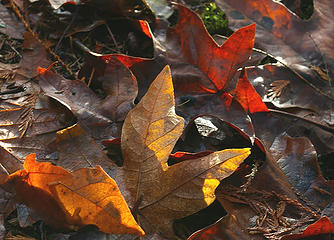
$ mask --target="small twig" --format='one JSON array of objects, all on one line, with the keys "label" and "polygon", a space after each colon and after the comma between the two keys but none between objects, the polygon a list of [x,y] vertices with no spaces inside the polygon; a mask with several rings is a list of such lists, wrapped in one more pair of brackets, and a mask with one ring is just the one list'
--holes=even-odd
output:
[{"label": "small twig", "polygon": [[22,55],[10,44],[8,44],[11,49],[21,58],[22,58]]},{"label": "small twig", "polygon": [[93,67],[90,75],[89,80],[87,84],[88,87],[90,87],[95,71],[95,68]]},{"label": "small twig", "polygon": [[74,75],[70,68],[62,61],[60,57],[45,44],[31,28],[30,26],[25,20],[17,7],[13,1],[14,0],[9,0],[10,4],[14,11],[17,15],[26,28],[32,35],[38,43],[42,45],[57,61],[58,62],[62,65],[71,76],[75,76]]},{"label": "small twig", "polygon": [[190,102],[192,100],[188,99],[186,101],[177,105],[179,107],[180,107]]},{"label": "small twig", "polygon": [[72,18],[70,22],[65,29],[58,42],[54,50],[55,53],[57,53],[58,49],[59,48],[62,41],[66,34],[73,24],[78,14],[79,10],[79,9],[77,6],[76,8]]},{"label": "small twig", "polygon": [[320,49],[315,41],[312,37],[310,33],[309,36],[313,42],[316,48],[317,48],[321,55],[322,60],[325,66],[326,74],[326,75],[329,80],[329,86],[332,87],[331,79],[329,75],[328,66],[327,61],[326,61],[323,53]]},{"label": "small twig", "polygon": [[286,201],[285,202],[298,208],[309,214],[314,218],[316,219],[320,219],[321,216],[317,213],[313,211],[307,207],[302,205],[299,201],[291,199],[289,197],[281,195],[273,191],[272,192],[274,196],[275,196],[282,201]]},{"label": "small twig", "polygon": [[71,67],[78,63],[81,59],[81,57],[80,57],[78,58],[74,61],[74,62],[70,64],[70,68]]},{"label": "small twig", "polygon": [[105,23],[106,29],[107,27],[108,32],[110,35],[116,48],[117,48],[117,51],[115,52],[120,53],[120,49],[112,32],[107,23]]},{"label": "small twig", "polygon": [[101,54],[97,53],[96,53],[92,51],[81,42],[77,39],[73,39],[73,41],[77,46],[78,47],[83,51],[87,53],[91,54],[95,56],[102,56]]}]

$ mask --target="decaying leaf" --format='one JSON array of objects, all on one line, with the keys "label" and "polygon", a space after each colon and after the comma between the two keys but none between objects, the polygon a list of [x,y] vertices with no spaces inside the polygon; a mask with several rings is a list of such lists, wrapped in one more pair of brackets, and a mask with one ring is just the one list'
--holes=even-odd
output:
[{"label": "decaying leaf", "polygon": [[0,139],[3,141],[10,139],[21,138],[24,136],[31,137],[40,134],[56,131],[70,125],[74,121],[72,113],[65,108],[48,97],[41,95],[37,96],[35,95],[31,98],[28,96],[23,95],[22,97],[16,97],[13,99],[8,99],[1,101],[0,106],[4,108],[0,110]]},{"label": "decaying leaf", "polygon": [[76,116],[81,127],[97,140],[119,136],[122,122],[128,112],[134,104],[133,102],[137,94],[137,85],[136,80],[130,70],[116,59],[111,59],[109,63],[102,70],[96,68],[97,81],[91,84],[102,85],[102,90],[106,98],[103,99],[95,94],[84,82],[77,80],[68,80],[58,74],[40,69],[41,74],[39,83],[42,89],[46,94],[67,106]]},{"label": "decaying leaf", "polygon": [[99,13],[106,18],[122,18],[120,17],[127,18],[142,19],[154,22],[155,18],[154,14],[151,9],[146,3],[145,0],[115,0],[111,2],[99,1],[84,0],[80,1],[60,0],[49,0],[50,4],[52,8],[56,9],[60,8],[63,4],[76,4],[81,3],[79,4],[85,5],[89,7],[94,11],[99,10]]},{"label": "decaying leaf", "polygon": [[230,149],[216,152],[200,158],[189,161],[185,161],[171,166],[167,164],[168,157],[183,129],[183,119],[175,114],[173,87],[169,66],[166,66],[154,81],[146,94],[135,108],[128,113],[122,131],[122,149],[124,160],[124,166],[116,170],[115,179],[119,184],[122,193],[130,206],[136,209],[137,220],[149,236],[156,234],[168,239],[173,238],[172,220],[189,215],[205,207],[214,201],[215,197],[214,191],[220,180],[231,174],[243,161],[250,153],[249,148],[241,149]]},{"label": "decaying leaf", "polygon": [[0,29],[1,33],[3,33],[13,38],[19,39],[23,39],[23,34],[25,30],[23,24],[15,18],[15,15],[11,14],[7,8],[2,4],[0,6],[0,13],[1,25]]},{"label": "decaying leaf", "polygon": [[[4,225],[5,221],[5,220],[8,216],[15,208],[15,202],[13,198],[13,194],[10,193],[6,191],[0,187],[0,230],[0,238],[4,239],[6,234],[6,230]],[[1,171],[0,169],[0,173],[3,174],[5,174]],[[2,181],[0,176],[0,178],[0,184]]]},{"label": "decaying leaf", "polygon": [[134,105],[134,99],[136,98],[138,90],[136,78],[128,68],[117,59],[109,59],[107,65],[100,73],[98,68],[96,71],[96,79],[91,85],[97,85],[101,84],[104,91],[107,96],[104,100],[101,106],[101,110],[104,111],[109,118],[116,122],[124,120],[127,113],[131,110]]},{"label": "decaying leaf", "polygon": [[144,233],[136,223],[121,194],[114,180],[109,177],[99,166],[91,169],[83,168],[71,173],[60,167],[51,165],[50,163],[37,163],[35,160],[35,154],[27,155],[23,170],[18,171],[8,176],[2,186],[7,189],[13,188],[16,194],[17,201],[22,202],[36,211],[43,217],[45,221],[54,226],[60,228],[75,228],[90,224],[96,225],[100,229],[108,233],[125,234],[132,234],[143,235]]},{"label": "decaying leaf", "polygon": [[17,158],[11,154],[4,148],[1,145],[0,150],[0,173],[5,174],[3,173],[10,174],[21,169],[23,161],[21,163],[20,159]]},{"label": "decaying leaf", "polygon": [[317,154],[310,140],[304,137],[291,137],[285,133],[276,138],[270,149],[280,168],[288,178],[289,182],[301,198],[323,215],[326,215],[333,219],[334,215],[331,211],[331,202],[334,200],[331,192],[331,181],[326,181],[322,175],[318,163]]},{"label": "decaying leaf", "polygon": [[27,82],[27,78],[33,78],[37,76],[37,70],[36,72],[37,67],[48,67],[51,63],[51,62],[47,57],[47,51],[44,46],[43,46],[34,38],[30,32],[25,32],[24,36],[23,51],[23,57],[19,64],[21,65],[17,71],[18,74],[24,77],[23,80]]}]

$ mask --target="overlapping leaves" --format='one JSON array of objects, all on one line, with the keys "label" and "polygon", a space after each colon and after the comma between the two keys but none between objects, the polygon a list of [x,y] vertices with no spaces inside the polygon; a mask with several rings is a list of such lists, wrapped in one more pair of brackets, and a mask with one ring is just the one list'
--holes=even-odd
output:
[{"label": "overlapping leaves", "polygon": [[[224,226],[214,235],[229,236],[231,232],[240,239],[250,239],[254,232],[260,233],[259,238],[272,238],[284,235],[288,230],[297,232],[290,238],[305,236],[310,230],[298,235],[304,227],[320,218],[318,212],[331,217],[331,182],[324,180],[317,168],[315,155],[300,151],[300,143],[311,144],[296,140],[297,151],[287,151],[283,145],[295,147],[295,141],[285,141],[276,138],[283,130],[294,127],[290,120],[275,119],[285,128],[279,129],[273,125],[273,114],[254,114],[268,109],[261,99],[274,103],[276,107],[301,107],[303,114],[317,111],[313,107],[321,103],[320,119],[328,125],[328,96],[314,87],[317,82],[311,76],[321,73],[321,62],[332,59],[328,41],[330,25],[327,21],[328,11],[317,1],[316,12],[308,26],[297,19],[281,5],[273,1],[261,1],[262,5],[251,1],[218,1],[242,12],[228,11],[229,16],[233,16],[232,25],[248,22],[220,46],[209,36],[200,18],[185,6],[177,5],[179,16],[176,27],[168,27],[164,21],[157,21],[153,36],[147,22],[138,22],[144,34],[153,40],[155,52],[154,59],[145,59],[116,54],[86,59],[89,67],[82,70],[88,73],[85,81],[71,81],[49,71],[41,71],[40,85],[46,94],[62,103],[76,115],[78,124],[52,135],[46,134],[36,139],[35,135],[41,133],[33,129],[34,125],[24,124],[26,135],[20,140],[16,132],[11,139],[2,139],[1,144],[6,148],[5,157],[1,162],[8,174],[21,167],[17,160],[23,159],[23,149],[29,154],[41,142],[38,155],[43,159],[77,172],[89,172],[89,169],[77,170],[82,167],[95,167],[98,163],[119,185],[120,189],[136,218],[147,234],[147,238],[175,238],[171,223],[174,219],[186,216],[212,203],[216,194],[228,213],[214,228]],[[214,192],[221,180],[234,172],[249,153],[248,149],[232,149],[215,152],[206,151],[201,153],[183,154],[191,159],[171,166],[166,163],[182,131],[184,120],[175,114],[175,108],[177,112],[188,120],[199,114],[210,113],[235,123],[253,136],[253,127],[246,112],[251,114],[257,134],[263,138],[272,152],[285,152],[283,157],[274,154],[274,158],[270,157],[256,138],[254,148],[257,153],[255,162],[241,167]],[[49,203],[58,202],[54,216],[65,215],[54,220],[54,225],[65,219],[66,224],[80,226],[93,223],[106,232],[121,233],[107,228],[100,222],[91,221],[92,200],[80,209],[76,208],[74,201],[80,202],[83,195],[92,194],[91,187],[84,194],[79,190],[86,179],[67,177],[49,186],[50,191],[44,189],[50,199]],[[220,150],[228,135],[212,116],[190,121],[199,127],[194,131],[187,129],[178,147],[182,149],[195,134],[200,134],[199,149],[204,150],[213,146]],[[243,13],[258,22],[256,44],[275,56],[283,56],[284,66],[270,65],[243,70],[234,90],[234,79],[238,68],[253,62],[247,62],[254,44],[255,25],[246,18],[239,22]],[[92,138],[99,140],[121,136],[123,161],[123,167],[116,167],[104,154]],[[302,33],[303,44],[296,44],[295,37],[289,38],[292,33],[298,35],[302,26],[310,30],[313,40]],[[299,86],[303,80],[310,96],[308,104],[298,102],[305,91]],[[168,67],[156,76],[166,63],[171,65],[177,103],[175,107],[173,86]],[[47,208],[39,208],[39,202],[32,204],[28,198],[27,204],[46,216]],[[289,98],[287,105],[284,101],[289,90],[295,91],[297,85],[300,94]],[[321,218],[315,225],[331,230],[332,225]],[[9,178],[25,185],[25,179],[18,172]],[[299,170],[306,174],[302,177],[303,184],[298,184],[294,175]],[[297,160],[298,167],[300,158],[306,161],[297,171],[290,163]],[[302,205],[292,187],[300,191],[302,201],[306,197],[306,206]],[[331,140],[330,127],[321,125],[322,130],[327,132],[326,138]],[[316,35],[315,22],[327,35]],[[327,154],[330,148],[330,140],[325,147],[316,149]],[[320,42],[317,54],[311,55],[316,51],[310,41]],[[28,64],[25,74],[34,76],[34,72]],[[312,102],[313,91],[322,98]],[[309,208],[307,197],[319,210]],[[271,95],[264,92],[270,89],[270,83],[275,92]],[[102,168],[96,167],[94,173],[99,176]],[[22,110],[29,118],[31,108]],[[235,7],[242,2],[248,9]],[[103,185],[103,180],[99,178],[94,184]],[[324,50],[328,51],[328,56],[320,57]],[[292,75],[300,81],[289,81]],[[140,102],[133,108],[136,96]],[[17,145],[21,147],[21,152],[16,153]],[[76,219],[69,220],[67,213]],[[281,47],[273,49],[273,43]],[[248,81],[246,71],[254,87]],[[246,139],[247,145],[252,145],[250,140]],[[329,74],[333,70],[329,63]],[[112,217],[114,224],[120,223]],[[311,141],[317,138],[311,134]],[[312,161],[306,160],[310,154]],[[269,36],[260,34],[269,32]],[[297,73],[305,74],[302,78]],[[103,206],[103,211],[110,208]],[[254,89],[260,90],[258,95]],[[204,140],[204,136],[211,140]]]}]

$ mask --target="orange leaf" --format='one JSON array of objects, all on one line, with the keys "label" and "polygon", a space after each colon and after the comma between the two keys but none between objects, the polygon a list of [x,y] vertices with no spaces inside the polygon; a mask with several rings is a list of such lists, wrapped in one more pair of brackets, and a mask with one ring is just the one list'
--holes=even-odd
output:
[{"label": "orange leaf", "polygon": [[21,202],[33,209],[49,224],[57,228],[66,228],[66,223],[64,222],[65,214],[61,209],[59,205],[52,196],[47,185],[48,181],[55,181],[59,178],[63,177],[70,173],[59,167],[52,166],[50,163],[37,163],[35,160],[35,154],[31,154],[26,157],[24,165],[24,170],[17,171],[7,177],[6,182],[1,185],[6,189],[14,190],[16,194],[16,201]]},{"label": "orange leaf", "polygon": [[116,182],[106,174],[100,166],[93,169],[85,168],[80,169],[74,172],[69,176],[58,181],[58,183],[50,184],[50,188],[53,194],[61,205],[64,211],[69,214],[68,223],[80,226],[91,224],[95,225],[102,231],[107,233],[144,235],[144,231],[138,226],[117,186]]},{"label": "orange leaf", "polygon": [[24,170],[27,174],[27,176],[26,180],[29,185],[43,190],[48,193],[51,194],[48,184],[51,182],[55,182],[64,177],[72,175],[71,174],[71,173],[61,167],[55,166],[49,163],[50,162],[45,162],[37,163],[35,159],[35,154],[31,154],[26,157],[26,159],[24,163]]},{"label": "orange leaf", "polygon": [[235,97],[239,102],[242,106],[246,112],[254,113],[257,112],[267,112],[269,111],[267,107],[262,100],[254,88],[250,83],[247,77],[247,73],[246,73],[245,69],[243,69],[240,75],[235,91]]},{"label": "orange leaf", "polygon": [[121,234],[129,234],[144,235],[143,231],[137,224],[133,217],[114,180],[109,177],[99,166],[91,169],[87,168],[83,168],[71,173],[60,167],[51,165],[50,163],[39,163],[35,161],[35,154],[31,154],[26,157],[24,165],[24,169],[11,174],[3,185],[7,188],[11,187],[15,190],[18,201],[23,203],[32,208],[45,219],[47,223],[57,228],[76,228],[91,224],[96,225],[99,229],[108,233]]}]

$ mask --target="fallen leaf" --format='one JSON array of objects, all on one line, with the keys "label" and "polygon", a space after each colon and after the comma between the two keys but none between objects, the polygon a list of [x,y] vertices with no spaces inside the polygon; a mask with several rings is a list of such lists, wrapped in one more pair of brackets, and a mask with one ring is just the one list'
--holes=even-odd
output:
[{"label": "fallen leaf", "polygon": [[98,78],[94,84],[99,85],[105,95],[104,99],[94,93],[84,82],[77,80],[68,80],[61,76],[50,71],[46,71],[40,74],[41,79],[39,82],[42,90],[49,96],[60,102],[69,108],[78,118],[78,122],[94,139],[99,140],[114,137],[118,137],[122,123],[127,113],[134,104],[133,102],[137,94],[137,86],[135,78],[128,68],[127,68],[116,59],[111,59],[109,64],[102,69],[96,68]]},{"label": "fallen leaf", "polygon": [[[273,104],[274,108],[306,118],[320,123],[326,126],[331,127],[333,120],[331,120],[332,105],[332,101],[317,92],[298,78],[289,70],[282,66],[275,64],[269,64],[262,67],[253,67],[247,68],[247,74],[249,80],[262,98],[264,102]],[[275,85],[280,88],[284,88],[280,95],[276,95],[275,98],[267,93],[272,90],[274,90]],[[290,82],[286,82],[288,78]]]},{"label": "fallen leaf", "polygon": [[56,132],[51,132],[49,133],[44,133],[40,135],[28,136],[24,136],[23,138],[5,139],[0,141],[0,144],[3,149],[3,160],[6,161],[3,165],[5,167],[9,175],[17,170],[23,169],[23,164],[26,156],[32,153],[36,153],[37,159],[41,161],[51,161],[55,159],[57,155],[52,148],[54,142],[56,138]]},{"label": "fallen leaf", "polygon": [[212,153],[212,151],[205,151],[197,153],[177,152],[169,155],[169,161],[171,161],[175,163],[180,162],[187,160],[197,159],[198,158],[206,156]]},{"label": "fallen leaf", "polygon": [[[234,216],[230,216],[232,217],[226,217],[218,221],[214,224],[209,226],[194,233],[187,239],[190,240],[223,240],[228,239],[235,240],[233,239],[244,240],[249,240],[248,236],[245,236],[242,232],[242,231],[239,227],[239,223],[236,217]],[[233,229],[233,233],[232,233],[230,229]],[[227,229],[226,226],[230,226]]]},{"label": "fallen leaf", "polygon": [[53,149],[55,154],[57,152],[57,159],[52,159],[51,162],[68,170],[71,171],[77,170],[81,168],[90,167],[90,168],[95,167],[99,164],[111,177],[113,174],[111,170],[113,167],[113,162],[105,154],[95,141],[77,124],[57,132],[56,140],[52,144]]},{"label": "fallen leaf", "polygon": [[20,97],[3,101],[1,105],[5,105],[3,110],[0,111],[0,138],[3,142],[5,140],[19,138],[25,136],[31,137],[40,134],[55,131],[67,126],[74,122],[73,116],[66,108],[52,101],[49,97],[41,95],[34,97],[35,101],[28,101],[31,96],[26,96]]},{"label": "fallen leaf", "polygon": [[2,141],[8,139],[21,138],[25,135],[30,137],[39,134],[46,133],[58,130],[73,123],[73,115],[65,108],[59,104],[56,103],[46,96],[41,95],[39,96],[35,96],[35,101],[29,101],[30,95],[3,101],[1,105],[5,105],[3,110],[0,110],[0,138]]},{"label": "fallen leaf", "polygon": [[267,112],[269,111],[267,107],[262,100],[260,96],[259,96],[254,88],[248,80],[247,75],[245,68],[244,68],[240,74],[240,76],[235,90],[234,91],[235,97],[239,102],[242,106],[246,112],[254,113],[257,112]]},{"label": "fallen leaf", "polygon": [[143,231],[136,223],[114,180],[109,177],[99,166],[93,169],[83,168],[71,173],[64,169],[58,166],[54,166],[49,163],[37,163],[35,160],[35,154],[27,155],[23,170],[18,171],[8,176],[6,180],[2,185],[6,188],[11,188],[15,190],[17,201],[22,202],[36,211],[42,216],[47,223],[59,228],[76,228],[91,224],[95,225],[100,229],[108,233],[123,234],[129,234],[144,235]]},{"label": "fallen leaf", "polygon": [[119,183],[121,191],[130,206],[136,209],[137,220],[147,233],[147,237],[158,236],[169,239],[174,237],[172,226],[173,219],[189,215],[207,206],[215,200],[214,192],[220,180],[231,174],[243,161],[250,153],[250,148],[238,149],[229,149],[212,153],[204,157],[168,166],[167,161],[175,143],[181,134],[183,127],[183,119],[175,114],[173,87],[170,70],[167,65],[151,85],[150,89],[133,110],[130,111],[125,120],[123,127],[121,140],[124,163],[122,168],[116,168],[115,179]]},{"label": "fallen leaf", "polygon": [[182,5],[176,4],[175,6],[179,11],[178,18],[178,22],[175,27],[170,27],[162,20],[157,21],[153,34],[147,24],[141,24],[145,33],[150,33],[152,38],[155,53],[153,59],[136,58],[136,57],[114,54],[96,57],[97,55],[90,52],[91,57],[96,59],[92,64],[98,67],[101,62],[100,59],[107,61],[112,58],[116,58],[132,70],[138,81],[138,99],[141,99],[155,77],[167,63],[169,64],[172,70],[173,79],[177,104],[176,111],[188,121],[198,115],[198,113],[216,115],[239,126],[246,131],[248,135],[253,135],[252,129],[249,128],[249,119],[244,112],[238,103],[233,103],[227,108],[224,103],[228,86],[238,68],[244,66],[249,58],[254,43],[255,29],[255,25],[251,25],[238,30],[221,46],[216,43],[207,31],[201,19],[196,13]]},{"label": "fallen leaf", "polygon": [[18,74],[24,76],[26,82],[28,80],[25,78],[33,78],[37,76],[37,70],[36,72],[37,67],[48,67],[51,63],[51,62],[47,57],[47,51],[44,46],[39,43],[32,35],[30,32],[25,32],[24,35],[23,51],[22,55],[22,59],[19,64],[19,68],[17,71]]},{"label": "fallen leaf", "polygon": [[[202,21],[198,15],[191,10],[181,5],[176,5],[179,12],[179,17],[178,22],[175,28],[169,28],[166,41],[166,48],[168,51],[168,61],[173,71],[173,76],[176,80],[176,91],[181,89],[187,92],[192,91],[196,91],[211,93],[216,93],[225,89],[227,84],[231,81],[238,68],[242,66],[249,58],[254,44],[255,30],[255,24],[239,29],[226,40],[223,45],[219,46],[210,35],[207,31]],[[180,77],[186,73],[176,66],[185,63],[189,64],[202,72],[206,78],[199,79],[200,82],[193,82],[189,81],[183,82],[177,82],[178,79],[186,80],[185,76],[182,78]],[[197,73],[192,69],[193,74]]]},{"label": "fallen leaf", "polygon": [[56,9],[60,8],[63,4],[79,4],[85,7],[89,7],[92,11],[99,11],[99,14],[108,19],[117,18],[127,18],[142,19],[154,22],[155,18],[154,14],[151,9],[144,0],[130,1],[132,0],[116,0],[112,2],[98,1],[93,1],[89,0],[79,1],[78,2],[69,0],[50,0],[49,2],[52,8]]},{"label": "fallen leaf", "polygon": [[[311,87],[305,84],[290,71],[284,67],[276,64],[271,64],[260,67],[251,67],[247,68],[247,72],[248,78],[263,100],[271,109],[271,114],[263,114],[257,113],[252,115],[252,120],[256,134],[265,144],[269,148],[275,138],[285,131],[290,131],[290,135],[308,137],[316,148],[318,154],[328,154],[334,151],[334,147],[332,139],[334,130],[332,126],[333,122],[332,112],[334,108],[332,101],[319,93],[314,91]],[[289,85],[284,89],[279,97],[273,98],[268,97],[268,90],[271,89],[271,84],[282,79],[290,79]]]},{"label": "fallen leaf", "polygon": [[[37,75],[36,68],[38,65],[45,66],[49,65],[49,61],[47,57],[46,49],[40,43],[35,40],[31,34],[27,32],[23,43],[24,48],[21,61],[15,68],[11,65],[1,65],[2,70],[7,70],[6,74],[3,79],[0,90],[1,95],[0,108],[0,145],[8,149],[3,142],[8,140],[17,138],[30,137],[59,130],[74,123],[74,117],[70,111],[58,104],[48,97],[44,96],[40,93],[40,86],[30,79]],[[33,152],[32,151],[25,154],[23,158],[27,155]]]},{"label": "fallen leaf", "polygon": [[137,225],[118,188],[116,182],[105,173],[101,167],[98,166],[94,169],[87,169],[85,168],[77,170],[70,176],[60,179],[54,184],[50,183],[49,186],[58,203],[61,203],[64,211],[70,215],[69,223],[81,226],[92,224],[97,226],[102,231],[107,233],[122,234],[129,234],[144,235],[144,231]]},{"label": "fallen leaf", "polygon": [[330,181],[325,180],[321,173],[317,158],[317,154],[313,145],[310,140],[304,137],[292,137],[285,133],[277,137],[271,146],[270,150],[275,160],[288,179],[290,184],[302,199],[312,206],[324,215],[326,214],[329,217],[333,219],[334,215],[330,213],[330,203],[334,200],[331,192]]},{"label": "fallen leaf", "polygon": [[92,86],[97,85],[102,85],[102,88],[107,96],[104,100],[101,106],[101,111],[107,112],[107,116],[111,119],[115,121],[123,121],[129,110],[131,110],[134,105],[134,99],[136,98],[138,90],[136,78],[128,68],[117,59],[109,59],[104,71],[99,73],[97,68],[96,72],[96,76],[95,80],[92,84]]},{"label": "fallen leaf", "polygon": [[9,175],[10,174],[18,170],[22,169],[22,165],[23,161],[22,162],[14,156],[7,151],[6,150],[5,148],[1,147],[0,148],[0,167],[1,173],[5,173]]}]

